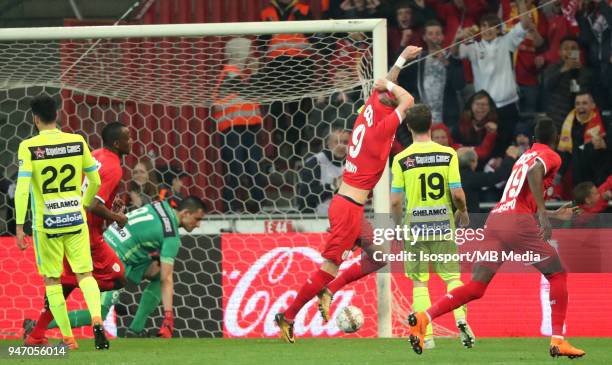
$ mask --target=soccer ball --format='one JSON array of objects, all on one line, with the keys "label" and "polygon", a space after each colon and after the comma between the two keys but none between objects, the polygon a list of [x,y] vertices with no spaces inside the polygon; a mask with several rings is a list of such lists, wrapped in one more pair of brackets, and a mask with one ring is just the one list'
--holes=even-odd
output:
[{"label": "soccer ball", "polygon": [[359,330],[362,326],[364,322],[363,312],[358,307],[352,306],[347,306],[342,308],[336,318],[336,322],[337,326],[342,332],[347,333],[353,333]]}]

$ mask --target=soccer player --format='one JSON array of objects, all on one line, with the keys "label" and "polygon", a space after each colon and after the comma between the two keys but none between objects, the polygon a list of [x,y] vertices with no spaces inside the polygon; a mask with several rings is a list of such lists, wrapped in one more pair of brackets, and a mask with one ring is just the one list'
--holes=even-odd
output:
[{"label": "soccer player", "polygon": [[568,299],[566,275],[557,252],[547,241],[553,232],[548,218],[566,216],[568,208],[563,207],[555,211],[546,211],[544,203],[544,191],[552,185],[552,181],[560,166],[561,160],[559,156],[553,149],[557,142],[558,135],[552,120],[546,118],[538,121],[535,128],[535,137],[537,142],[516,161],[505,187],[501,200],[491,212],[486,222],[485,235],[485,246],[487,250],[498,251],[500,259],[496,261],[476,263],[471,282],[453,290],[435,303],[426,311],[412,313],[408,319],[410,326],[410,342],[417,355],[422,353],[427,326],[432,320],[471,301],[483,296],[488,285],[501,265],[501,254],[510,251],[521,254],[529,251],[540,256],[540,260],[530,263],[544,275],[550,284],[550,293],[552,328],[552,335],[549,352],[551,356],[582,357],[585,352],[572,346],[562,337]]},{"label": "soccer player", "polygon": [[[101,185],[87,214],[87,223],[90,234],[90,244],[93,263],[93,274],[102,292],[121,288],[125,285],[124,270],[123,265],[113,250],[104,242],[102,235],[107,221],[116,222],[121,228],[127,223],[127,216],[119,211],[113,211],[113,202],[116,210],[122,210],[121,199],[115,199],[123,173],[121,162],[122,156],[129,154],[133,142],[131,138],[129,129],[121,123],[114,122],[106,125],[102,131],[103,148],[91,152],[98,165],[98,170],[101,180]],[[53,315],[48,309],[48,303],[45,299],[45,306],[37,321],[24,320],[25,335],[25,345],[43,345],[48,343],[45,334],[46,330],[57,327],[57,322],[53,321]],[[61,277],[61,282],[65,298],[78,286],[76,276],[72,271],[66,260],[64,260],[64,271]],[[68,313],[71,327],[78,327],[91,324],[91,318],[87,310],[76,310]],[[103,293],[101,307],[102,319],[106,316],[111,304],[111,296]],[[84,186],[88,184],[86,179]]]},{"label": "soccer player", "polygon": [[[124,266],[126,279],[135,284],[140,284],[143,278],[149,279],[149,283],[143,292],[136,314],[129,327],[130,332],[139,336],[143,333],[146,319],[162,300],[164,312],[164,320],[158,334],[159,337],[172,338],[173,322],[173,271],[174,261],[180,246],[179,226],[190,232],[197,228],[205,213],[205,205],[201,200],[193,196],[189,196],[180,202],[174,210],[167,201],[148,204],[127,214],[128,220],[124,228],[120,228],[115,222],[103,234],[104,239],[116,253]],[[152,258],[152,254],[159,252],[159,259]]]},{"label": "soccer player", "polygon": [[[448,241],[448,231],[452,232],[456,227],[453,206],[457,209],[456,217],[458,225],[465,226],[469,223],[465,195],[462,187],[457,153],[453,148],[442,146],[432,141],[431,136],[432,115],[429,107],[423,104],[417,104],[408,111],[406,118],[408,127],[413,137],[413,144],[395,156],[392,165],[393,176],[391,197],[392,213],[396,225],[401,224],[404,199],[406,203],[405,224],[416,237],[410,237],[410,241],[405,243],[407,251],[413,252],[420,258],[419,252],[430,254],[457,254],[457,247],[454,241]],[[427,285],[429,278],[429,262],[405,261],[406,274],[413,282],[413,307],[415,311],[422,311],[430,307],[431,303]],[[448,292],[462,285],[458,262],[433,262],[431,266],[446,284]],[[466,320],[466,307],[458,307],[454,312],[462,343],[467,348],[472,348],[475,338]],[[428,325],[424,345],[428,350],[435,347],[432,326]]]},{"label": "soccer player", "polygon": [[[100,186],[100,179],[96,164],[86,143],[82,136],[63,132],[57,129],[57,109],[55,101],[49,96],[41,95],[34,98],[30,103],[34,123],[39,130],[39,134],[20,143],[18,154],[19,172],[15,195],[17,225],[16,230],[17,246],[24,251],[28,246],[23,229],[28,199],[31,198],[34,248],[38,270],[44,278],[49,308],[56,320],[63,336],[63,343],[71,349],[78,348],[71,329],[60,279],[63,269],[64,255],[76,276],[92,318],[96,349],[108,349],[109,345],[102,324],[99,286],[91,273],[93,268],[89,242],[89,232],[83,207],[90,207]],[[89,183],[83,195],[80,188],[84,173]]]},{"label": "soccer player", "polygon": [[[385,169],[396,130],[403,121],[407,111],[414,104],[414,98],[403,88],[393,83],[405,61],[416,57],[421,51],[420,47],[407,46],[387,76],[387,80],[377,80],[374,85],[375,89],[366,102],[355,123],[350,142],[343,175],[343,180],[337,193],[332,199],[329,209],[330,232],[322,255],[324,261],[319,270],[312,274],[299,291],[294,301],[285,312],[276,314],[275,320],[280,329],[281,336],[287,343],[294,343],[293,322],[300,309],[317,294],[321,297],[323,290],[334,278],[342,261],[348,256],[361,234],[364,217],[363,205]],[[351,271],[352,275],[359,278],[365,276],[369,272],[377,270],[381,265],[373,265],[367,269],[358,266]],[[329,320],[329,312],[322,312],[324,320]],[[331,295],[326,295],[325,300],[331,302]]]}]

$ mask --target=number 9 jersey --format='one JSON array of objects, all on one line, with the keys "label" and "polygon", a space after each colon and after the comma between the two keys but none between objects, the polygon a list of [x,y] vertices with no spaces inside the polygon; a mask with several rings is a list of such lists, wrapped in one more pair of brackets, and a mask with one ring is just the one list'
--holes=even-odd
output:
[{"label": "number 9 jersey", "polygon": [[355,122],[349,145],[343,176],[343,182],[360,189],[372,190],[379,180],[387,163],[392,144],[394,140],[396,130],[402,120],[398,110],[381,103],[381,97],[387,96],[387,92],[374,91],[363,107]]}]

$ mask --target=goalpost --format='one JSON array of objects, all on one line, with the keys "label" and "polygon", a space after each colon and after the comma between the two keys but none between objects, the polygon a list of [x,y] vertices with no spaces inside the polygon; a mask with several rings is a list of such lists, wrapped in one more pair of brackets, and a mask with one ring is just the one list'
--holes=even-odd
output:
[{"label": "goalpost", "polygon": [[[176,164],[191,176],[188,188],[192,193],[205,197],[215,213],[225,216],[239,213],[226,201],[227,181],[220,171],[231,161],[223,161],[223,140],[211,118],[219,75],[224,63],[226,42],[233,37],[244,37],[252,41],[254,65],[249,63],[250,72],[260,75],[259,83],[240,93],[244,100],[261,104],[266,127],[259,136],[273,151],[263,151],[262,161],[266,160],[267,182],[266,201],[255,201],[257,209],[277,218],[296,213],[293,186],[298,178],[297,168],[305,154],[318,151],[325,142],[324,132],[340,122],[347,129],[357,109],[371,90],[373,80],[386,77],[387,70],[387,32],[385,19],[357,19],[287,22],[268,22],[39,28],[0,29],[0,126],[2,130],[0,168],[13,169],[18,142],[31,134],[33,128],[27,120],[27,98],[44,91],[62,100],[61,123],[66,129],[85,134],[92,149],[101,147],[100,132],[104,121],[120,120],[136,129],[134,155],[150,159],[158,171],[160,163]],[[309,79],[278,83],[269,71],[275,72],[266,53],[272,34],[305,33],[311,42]],[[378,273],[377,277],[378,337],[392,337],[392,302],[390,273]],[[389,172],[385,171],[374,191],[373,209],[376,214],[389,214]],[[249,184],[240,182],[243,176],[235,176],[240,186],[230,193],[236,200],[249,195]],[[344,103],[350,106],[352,116],[341,116]],[[141,158],[131,157],[126,162],[132,168]],[[195,251],[189,254],[196,260]]]}]

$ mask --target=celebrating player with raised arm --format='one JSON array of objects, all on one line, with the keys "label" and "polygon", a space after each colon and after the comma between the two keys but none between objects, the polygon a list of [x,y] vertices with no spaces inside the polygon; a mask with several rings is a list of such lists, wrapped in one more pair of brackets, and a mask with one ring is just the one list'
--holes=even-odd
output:
[{"label": "celebrating player with raised arm", "polygon": [[[97,166],[85,141],[82,136],[63,132],[57,129],[57,109],[55,101],[50,96],[42,95],[34,98],[30,103],[34,122],[39,131],[39,135],[21,142],[18,150],[19,168],[18,179],[15,193],[17,246],[24,251],[28,246],[23,228],[29,198],[31,202],[34,248],[38,270],[44,278],[49,309],[55,317],[62,334],[64,343],[72,349],[77,348],[71,329],[60,279],[63,269],[64,255],[76,276],[92,318],[96,349],[108,349],[108,344],[102,324],[99,286],[91,274],[93,268],[89,242],[89,232],[83,207],[90,207],[100,186],[100,177],[97,171]],[[82,196],[80,188],[84,174],[90,182]]]},{"label": "celebrating player with raised arm", "polygon": [[[505,187],[501,200],[491,212],[485,225],[485,249],[500,253],[512,251],[521,254],[530,251],[539,256],[540,260],[529,263],[541,272],[550,284],[550,293],[552,328],[550,356],[582,357],[585,352],[572,346],[562,338],[568,300],[566,275],[557,252],[547,241],[551,236],[551,227],[548,216],[557,217],[567,216],[569,208],[563,207],[555,211],[546,211],[544,203],[544,191],[552,185],[552,181],[560,166],[561,160],[558,154],[552,149],[557,143],[557,131],[551,119],[542,119],[536,124],[535,132],[536,143],[516,161]],[[503,262],[499,260],[491,262],[476,262],[471,281],[460,287],[453,290],[433,304],[428,310],[411,314],[408,319],[410,326],[410,342],[417,355],[422,353],[427,325],[434,319],[473,300],[483,297],[488,285]]]},{"label": "celebrating player with raised arm", "polygon": [[[371,191],[379,180],[386,166],[397,128],[403,121],[407,111],[414,103],[414,98],[403,88],[393,83],[406,60],[415,58],[422,49],[418,47],[408,46],[402,53],[398,60],[387,75],[387,80],[377,80],[374,85],[375,89],[368,99],[356,120],[349,145],[341,186],[331,202],[329,209],[330,232],[322,254],[324,261],[319,270],[313,273],[299,291],[294,301],[285,312],[276,314],[275,320],[280,329],[281,336],[287,343],[294,343],[293,322],[298,312],[308,301],[321,292],[336,277],[339,266],[352,250],[361,233],[364,216],[363,206],[366,202]],[[357,279],[371,272],[358,267],[352,274]],[[373,265],[370,269],[375,272],[380,266]],[[323,318],[329,320],[329,315]]]},{"label": "celebrating player with raised arm", "polygon": [[[115,200],[122,177],[121,157],[130,153],[132,144],[129,128],[120,123],[114,122],[106,125],[102,131],[103,148],[94,150],[92,154],[97,163],[101,181],[101,185],[87,214],[87,223],[90,234],[90,244],[93,263],[93,274],[102,292],[123,288],[125,282],[123,265],[113,250],[103,240],[102,236],[107,221],[117,222],[119,226],[123,227],[127,221],[126,215],[119,211],[113,211],[113,203],[116,210],[123,210],[119,199]],[[53,315],[48,309],[48,301],[45,301],[45,306],[37,321],[26,319],[24,323],[26,345],[39,345],[48,343],[45,333],[48,328],[57,328],[57,322],[53,321]],[[65,260],[64,269],[61,280],[65,298],[77,287],[77,278]],[[91,324],[91,318],[87,310],[76,310],[68,313],[71,327],[77,327]],[[111,296],[103,293],[101,307],[102,318],[105,317],[110,307]],[[84,183],[84,189],[88,184],[87,178]]]},{"label": "celebrating player with raised arm", "polygon": [[[143,292],[136,314],[129,327],[130,332],[140,335],[144,328],[145,322],[150,314],[162,300],[165,317],[159,332],[158,337],[172,338],[173,324],[173,278],[174,262],[181,244],[179,232],[179,227],[184,228],[188,233],[198,227],[205,213],[205,205],[201,200],[193,196],[189,196],[180,202],[174,210],[167,201],[149,204],[128,213],[128,222],[122,229],[115,223],[104,232],[104,239],[116,253],[125,267],[125,277],[134,284],[140,284],[144,278],[148,279],[149,283]],[[159,253],[158,259],[151,258],[153,253]]]}]

